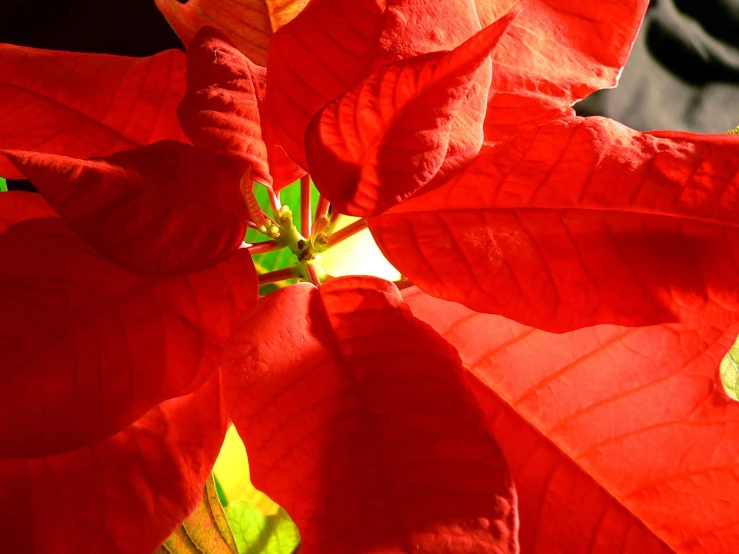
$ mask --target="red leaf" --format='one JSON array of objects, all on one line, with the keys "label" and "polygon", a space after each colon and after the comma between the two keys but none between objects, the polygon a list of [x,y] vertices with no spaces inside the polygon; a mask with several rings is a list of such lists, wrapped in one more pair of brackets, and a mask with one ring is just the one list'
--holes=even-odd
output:
[{"label": "red leaf", "polygon": [[270,171],[273,178],[273,190],[278,191],[304,176],[307,173],[299,166],[295,162],[287,153],[282,145],[278,142],[277,137],[272,124],[266,116],[266,108],[264,103],[259,105],[263,108],[262,131],[263,139],[267,146],[267,152]]},{"label": "red leaf", "polygon": [[185,2],[178,0],[154,0],[157,6],[185,45],[188,46],[200,30],[206,26],[214,27],[227,36],[248,58],[261,65],[265,65],[267,58],[267,50],[273,32],[288,22],[298,14],[309,0],[189,0]]},{"label": "red leaf", "polygon": [[64,452],[86,445],[119,431],[161,401],[192,392],[215,372],[223,344],[230,337],[233,323],[257,298],[256,274],[250,257],[244,249],[210,270],[187,275],[166,277],[143,277],[127,271],[100,256],[58,218],[44,218],[17,223],[0,235],[0,351],[3,355],[0,370],[0,457],[35,457]]},{"label": "red leaf", "polygon": [[497,313],[546,330],[561,332],[599,323],[615,323],[629,326],[693,320],[729,325],[739,314],[737,291],[739,239],[736,215],[738,202],[739,140],[731,135],[694,135],[687,133],[638,133],[609,120],[598,118],[574,118],[555,122],[498,147],[485,150],[466,171],[442,187],[400,205],[369,223],[374,236],[387,259],[428,294],[463,303],[476,311]]},{"label": "red leaf", "polygon": [[368,72],[377,41],[377,36],[385,7],[385,0],[363,0],[348,2],[341,0],[313,0],[296,18],[276,33],[271,41],[268,54],[269,83],[266,101],[268,112],[277,137],[289,155],[302,167],[307,168],[302,138],[312,118],[324,105],[353,87]]},{"label": "red leaf", "polygon": [[[435,52],[453,50],[482,29],[473,0],[415,0],[411,2],[404,0],[392,0],[386,13],[374,64],[375,68],[387,62]],[[453,116],[449,132],[449,142],[445,158],[433,186],[467,164],[483,143],[483,132],[482,123],[485,118],[486,107],[491,80],[492,63],[486,60],[472,81],[470,90]],[[500,17],[490,21],[502,33],[510,22],[509,13],[518,9],[510,8],[500,13]]]},{"label": "red leaf", "polygon": [[194,38],[187,51],[188,76],[187,94],[178,110],[178,116],[185,132],[194,144],[234,156],[252,166],[252,179],[266,185],[273,185],[273,176],[277,178],[274,188],[278,190],[297,180],[305,173],[293,162],[276,142],[265,144],[260,113],[261,101],[264,97],[266,85],[266,69],[254,64],[216,30],[206,27]]},{"label": "red leaf", "polygon": [[[568,0],[529,0],[522,2],[515,0],[476,0],[477,10],[483,25],[488,25],[515,6],[522,6],[523,10],[493,54],[493,79],[486,123],[486,138],[493,140],[504,138],[511,132],[509,125],[524,130],[533,129],[537,124],[561,115],[573,115],[569,107],[594,91],[614,87],[627,58],[648,5],[648,0],[630,0],[623,2],[572,2]],[[510,113],[511,106],[523,118],[517,124],[518,115]]]},{"label": "red leaf", "polygon": [[568,106],[561,105],[554,101],[548,102],[535,96],[522,96],[515,93],[495,92],[488,103],[483,126],[486,146],[494,146],[502,141],[511,139],[523,132],[531,132],[539,127],[557,119],[575,116],[575,110]]},{"label": "red leaf", "polygon": [[219,375],[217,374],[193,394],[168,401],[154,408],[141,418],[112,437],[65,454],[35,459],[16,459],[0,460],[0,526],[3,553],[50,552],[61,554],[87,552],[140,554],[153,551],[197,505],[224,438],[228,420],[222,405]]},{"label": "red leaf", "polygon": [[522,553],[595,552],[599,554],[714,553],[739,551],[739,442],[739,405],[724,394],[719,378],[719,361],[731,345],[738,329],[726,330],[712,325],[674,324],[636,329],[604,325],[559,335],[528,328],[497,316],[478,314],[456,304],[437,300],[409,288],[404,295],[415,315],[428,322],[458,349],[465,364],[485,383],[477,389],[513,473],[519,495],[521,528],[520,537]]},{"label": "red leaf", "polygon": [[214,265],[239,248],[245,235],[248,212],[238,187],[243,169],[231,160],[191,145],[170,141],[165,141],[151,145],[118,153],[101,160],[88,161],[59,156],[17,151],[4,151],[5,155],[27,176],[65,220],[104,255],[122,266],[137,272],[149,274],[197,271]]},{"label": "red leaf", "polygon": [[223,367],[229,409],[250,455],[254,483],[287,509],[298,525],[305,554],[361,552],[516,552],[515,493],[494,439],[486,432],[455,351],[426,325],[413,318],[393,284],[373,278],[359,277],[332,280],[319,289],[302,284],[278,291],[257,304],[229,347],[231,362]]},{"label": "red leaf", "polygon": [[[306,134],[306,152],[311,173],[319,189],[340,212],[360,216],[375,215],[408,197],[434,179],[444,179],[445,170],[442,166],[449,154],[452,124],[471,92],[477,76],[486,65],[489,74],[489,56],[513,18],[509,15],[448,53],[435,53],[385,65],[347,93],[325,106],[313,120]],[[479,149],[481,141],[473,141],[465,151],[454,151],[456,165],[472,159]],[[483,119],[480,112],[477,128]],[[489,85],[489,76],[484,87]]]},{"label": "red leaf", "polygon": [[41,195],[33,193],[16,191],[0,193],[0,234],[14,224],[29,219],[48,217],[57,217],[58,215],[46,202]]},{"label": "red leaf", "polygon": [[[362,0],[355,2],[342,2],[335,0],[313,0],[295,20],[276,33],[270,45],[267,104],[278,138],[292,158],[307,169],[304,151],[304,135],[313,116],[325,105],[353,88],[366,76],[386,63],[429,53],[454,49],[481,29],[472,0],[449,0],[443,3],[432,0],[408,2],[403,0]],[[469,150],[479,149],[482,142],[481,122],[484,114],[490,75],[486,68],[479,72],[461,111],[451,125],[451,137],[444,171],[449,171],[465,162]]]},{"label": "red leaf", "polygon": [[[143,59],[105,55],[47,51],[9,45],[0,45],[0,117],[2,124],[0,135],[0,149],[26,150],[85,158],[106,156],[115,152],[167,139],[186,140],[177,121],[175,111],[185,92],[185,60],[182,51],[171,50]],[[24,176],[0,154],[0,176],[16,180]]]}]

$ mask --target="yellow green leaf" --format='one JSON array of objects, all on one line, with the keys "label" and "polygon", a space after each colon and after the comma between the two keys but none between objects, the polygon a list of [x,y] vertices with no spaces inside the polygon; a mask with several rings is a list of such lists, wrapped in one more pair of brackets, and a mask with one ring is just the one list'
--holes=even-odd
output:
[{"label": "yellow green leaf", "polygon": [[220,503],[212,475],[206,483],[202,500],[195,510],[172,534],[160,547],[155,554],[237,554],[238,550],[233,534],[229,526],[228,519]]},{"label": "yellow green leaf", "polygon": [[253,486],[250,479],[248,460],[245,448],[234,426],[230,426],[213,470],[214,475],[220,486],[227,503],[231,504],[238,501],[246,501],[258,508],[260,512],[266,515],[271,515],[279,512],[279,506],[266,495]]},{"label": "yellow green leaf", "polygon": [[294,552],[300,543],[298,530],[286,512],[281,508],[273,515],[265,515],[254,505],[245,501],[238,501],[225,507],[235,538],[239,554],[290,554]]},{"label": "yellow green leaf", "polygon": [[291,554],[298,547],[300,540],[297,528],[286,512],[266,495],[251,485],[247,455],[244,445],[235,428],[231,426],[227,433],[213,471],[227,504],[225,511],[234,535],[239,554]]},{"label": "yellow green leaf", "polygon": [[725,356],[720,365],[720,371],[722,380],[726,393],[735,400],[739,400],[739,339]]},{"label": "yellow green leaf", "polygon": [[268,44],[274,32],[298,15],[309,0],[192,0],[182,3],[177,0],[155,0],[156,5],[185,45],[186,47],[202,27],[207,26],[215,28],[224,34],[246,55],[254,62],[261,65],[266,65]]}]

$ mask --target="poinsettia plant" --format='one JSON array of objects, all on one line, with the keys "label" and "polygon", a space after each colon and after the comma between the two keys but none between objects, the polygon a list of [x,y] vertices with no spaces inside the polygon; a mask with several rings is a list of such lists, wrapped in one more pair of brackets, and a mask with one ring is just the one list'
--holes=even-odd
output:
[{"label": "poinsettia plant", "polygon": [[[734,342],[739,314],[739,137],[634,131],[605,118],[578,118],[570,106],[596,89],[615,85],[647,6],[647,1],[469,0],[154,0],[188,48],[139,59],[0,46],[0,177],[30,179],[40,193],[0,193],[0,543],[2,552],[153,552],[197,506],[231,420],[249,452],[253,482],[287,510],[299,527],[303,553],[393,552],[653,553],[739,551],[739,408],[720,385],[719,362]],[[321,255],[367,226],[384,255],[405,277],[398,284],[367,275],[332,278],[321,269]],[[257,273],[253,256],[283,249],[291,254],[287,266]],[[302,204],[295,214],[281,203],[280,191],[299,178]],[[303,282],[269,291],[259,286],[292,280]],[[254,188],[265,190],[271,207],[259,206]],[[313,210],[311,180],[321,194]],[[345,216],[360,218],[341,229]]]}]

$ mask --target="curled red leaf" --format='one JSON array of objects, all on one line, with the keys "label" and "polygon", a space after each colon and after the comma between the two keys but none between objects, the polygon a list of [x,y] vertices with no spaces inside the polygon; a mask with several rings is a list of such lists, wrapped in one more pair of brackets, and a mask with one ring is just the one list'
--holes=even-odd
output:
[{"label": "curled red leaf", "polygon": [[521,13],[492,55],[494,69],[485,127],[487,141],[497,141],[511,136],[522,130],[530,130],[543,123],[559,117],[575,115],[570,106],[597,90],[615,86],[629,53],[649,3],[648,0],[628,0],[621,2],[570,2],[566,0],[476,0],[477,11],[484,26],[490,24],[514,6],[521,8]]},{"label": "curled red leaf", "polygon": [[305,132],[312,118],[324,105],[353,87],[369,70],[385,6],[385,0],[363,0],[348,2],[341,0],[314,0],[292,21],[276,32],[271,42],[268,54],[269,82],[266,100],[268,112],[277,138],[292,158],[303,167],[307,168],[303,142]]},{"label": "curled red leaf", "polygon": [[466,384],[467,378],[455,351],[424,324],[413,317],[393,284],[367,276],[332,280],[318,289],[306,284],[285,288],[260,301],[234,336],[223,372],[229,409],[248,450],[254,483],[287,509],[299,527],[304,553],[389,552],[517,552],[515,493],[494,438],[488,432]]},{"label": "curled red leaf", "polygon": [[451,141],[460,138],[453,136],[452,128],[455,118],[467,115],[480,130],[480,140],[471,142],[465,152],[456,147],[453,153],[456,167],[472,159],[477,153],[481,144],[482,114],[462,114],[479,72],[487,65],[483,88],[489,86],[489,56],[515,15],[507,15],[450,52],[425,55],[384,65],[354,88],[325,106],[314,118],[306,133],[306,153],[311,174],[318,188],[340,212],[358,216],[376,215],[416,192],[433,180],[444,180],[443,165],[450,155]]},{"label": "curled red leaf", "polygon": [[194,144],[234,156],[251,166],[253,179],[278,190],[298,179],[304,173],[287,155],[271,134],[263,132],[264,123],[260,112],[266,85],[266,70],[252,62],[219,32],[207,27],[197,34],[187,49],[188,78],[187,93],[178,109],[178,116],[185,132]]},{"label": "curled red leaf", "polygon": [[230,39],[246,55],[260,65],[266,65],[268,47],[273,33],[296,16],[308,2],[308,0],[189,0],[185,2],[178,0],[154,0],[157,6],[185,45],[187,47],[202,28],[208,26],[216,28]]},{"label": "curled red leaf", "polygon": [[101,160],[85,160],[31,152],[11,151],[3,152],[32,182],[56,211],[82,236],[108,258],[129,269],[143,274],[167,274],[201,270],[220,262],[239,248],[245,235],[248,213],[238,186],[244,169],[231,160],[197,147],[173,141],[164,141],[152,145],[118,153]]}]

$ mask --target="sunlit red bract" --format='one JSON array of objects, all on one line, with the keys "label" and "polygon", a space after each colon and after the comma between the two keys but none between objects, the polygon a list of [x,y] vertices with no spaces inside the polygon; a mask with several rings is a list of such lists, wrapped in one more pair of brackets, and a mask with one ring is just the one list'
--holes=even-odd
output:
[{"label": "sunlit red bract", "polygon": [[[604,118],[577,118],[570,105],[601,87],[614,86],[646,9],[647,1],[573,3],[556,0],[314,0],[310,2],[265,0],[157,0],[157,4],[189,49],[140,60],[0,46],[0,177],[28,177],[42,194],[0,193],[0,549],[12,552],[152,552],[197,504],[230,418],[246,443],[256,484],[289,510],[302,532],[302,553],[647,553],[739,551],[738,407],[722,390],[717,365],[737,334],[739,234],[738,137],[634,131]],[[391,283],[370,276],[320,280],[318,253],[366,226],[406,279],[403,294]],[[322,197],[310,214],[308,177],[302,178],[301,234],[279,202],[279,190],[309,171]],[[251,255],[283,248],[295,253],[297,265],[257,274]],[[296,277],[307,281],[258,298],[258,286]],[[267,188],[272,210],[255,207],[254,181]],[[334,230],[339,212],[364,217],[344,230]],[[247,227],[268,235],[260,244],[242,244]]]}]

